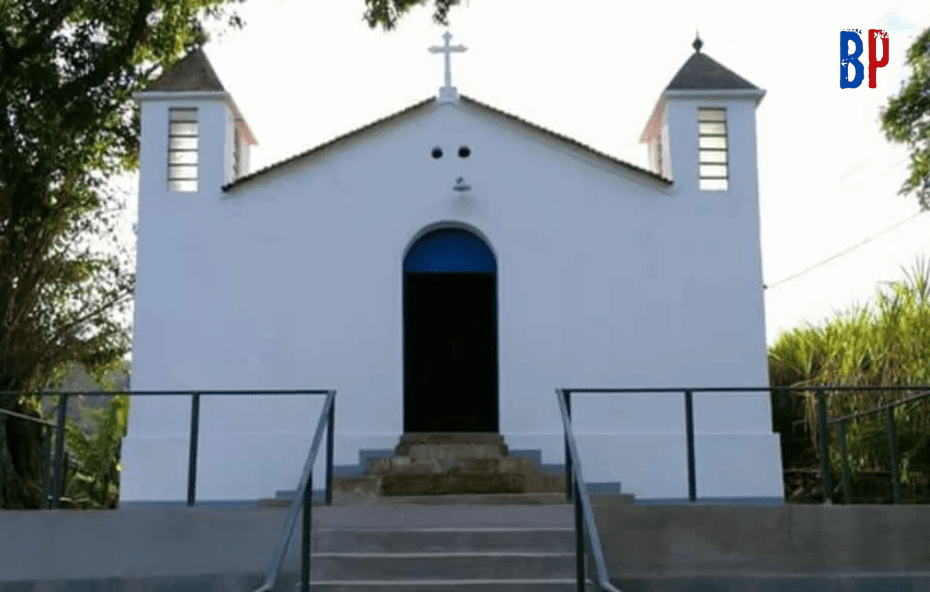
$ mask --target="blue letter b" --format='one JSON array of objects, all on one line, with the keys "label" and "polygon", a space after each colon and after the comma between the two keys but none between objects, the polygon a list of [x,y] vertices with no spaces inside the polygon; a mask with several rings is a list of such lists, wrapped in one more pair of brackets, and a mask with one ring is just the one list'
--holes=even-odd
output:
[{"label": "blue letter b", "polygon": [[[864,69],[863,65],[858,58],[863,54],[863,44],[860,37],[857,33],[850,31],[841,31],[841,45],[840,50],[841,60],[841,67],[840,86],[842,89],[849,88],[858,88],[864,80]],[[855,70],[855,77],[851,82],[848,78],[848,64],[852,64]],[[851,40],[855,45],[855,51],[852,55],[848,53],[848,44]]]}]

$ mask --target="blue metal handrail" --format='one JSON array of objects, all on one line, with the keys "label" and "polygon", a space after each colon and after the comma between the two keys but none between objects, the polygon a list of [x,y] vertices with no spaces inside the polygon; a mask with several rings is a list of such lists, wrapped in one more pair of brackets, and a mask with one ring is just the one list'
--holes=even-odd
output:
[{"label": "blue metal handrail", "polygon": [[[74,395],[191,396],[191,417],[187,506],[195,506],[200,399],[201,395],[327,395],[325,400],[306,461],[302,470],[297,490],[300,494],[291,502],[285,522],[285,527],[274,554],[271,558],[264,582],[255,592],[271,592],[276,584],[287,549],[291,539],[298,515],[303,506],[301,577],[301,592],[308,592],[310,575],[310,537],[312,525],[312,469],[321,445],[324,428],[327,435],[324,502],[327,506],[332,504],[334,436],[336,390],[212,391],[137,391],[133,392],[105,391],[52,391],[29,393],[38,396],[59,396],[56,424],[10,411],[1,410],[4,415],[12,416],[56,428],[56,439],[55,496],[47,495],[46,499],[54,509],[60,507],[63,472],[65,422],[68,397]],[[0,391],[0,395],[22,395],[22,391]]]},{"label": "blue metal handrail", "polygon": [[[288,390],[236,390],[232,391],[218,390],[184,391],[160,390],[136,391],[80,391],[76,390],[60,391],[0,391],[0,395],[25,395],[42,397],[59,396],[56,415],[55,430],[55,462],[53,483],[47,487],[43,486],[44,502],[52,509],[60,509],[64,472],[64,450],[65,430],[68,401],[70,396],[109,396],[124,395],[132,397],[137,396],[191,396],[191,413],[187,500],[187,506],[195,506],[196,495],[197,454],[198,450],[200,396],[207,395],[319,395],[335,396],[335,390],[308,389],[290,389]],[[329,406],[329,427],[327,445],[325,499],[326,505],[330,505],[332,498],[333,468],[333,441],[334,405]],[[3,415],[12,416],[49,426],[49,422],[4,410]],[[43,481],[47,477],[43,468]],[[47,450],[47,456],[51,456],[51,452]]]},{"label": "blue metal handrail", "polygon": [[300,479],[297,489],[298,494],[290,504],[282,535],[269,564],[265,579],[260,587],[254,592],[272,592],[279,576],[285,555],[291,539],[298,515],[303,510],[302,532],[301,585],[302,592],[307,592],[309,588],[311,557],[310,537],[312,526],[312,470],[322,439],[324,427],[327,427],[327,439],[329,462],[330,466],[333,440],[335,391],[329,390]]},{"label": "blue metal handrail", "polygon": [[36,423],[50,427],[54,427],[55,423],[47,421],[31,416],[10,411],[2,409],[0,409],[0,414],[1,414]]},{"label": "blue metal handrail", "polygon": [[[608,394],[658,394],[679,393],[684,395],[685,426],[687,451],[689,501],[694,504],[697,500],[695,465],[695,436],[693,398],[694,393],[715,393],[719,394],[812,392],[816,394],[818,422],[818,442],[820,449],[820,471],[825,504],[830,502],[831,494],[830,477],[827,464],[829,426],[837,426],[843,472],[843,496],[846,503],[850,503],[849,472],[846,457],[845,421],[883,412],[886,414],[888,442],[895,503],[901,503],[900,483],[897,462],[895,425],[893,411],[896,407],[930,398],[930,386],[843,386],[808,385],[785,387],[704,387],[682,388],[567,388],[555,389],[565,432],[566,459],[565,463],[567,496],[574,499],[576,519],[576,547],[578,592],[583,592],[585,584],[583,554],[584,530],[587,531],[588,547],[594,559],[598,585],[604,590],[615,591],[609,582],[603,553],[591,507],[590,497],[581,474],[580,458],[571,424],[571,393]],[[837,418],[828,418],[826,400],[828,394],[859,392],[863,391],[884,391],[888,392],[919,391],[917,395],[884,404],[872,409]]]},{"label": "blue metal handrail", "polygon": [[603,551],[594,517],[588,490],[583,478],[580,458],[571,423],[567,389],[556,389],[556,396],[560,408],[565,437],[567,455],[566,466],[570,466],[570,481],[574,489],[575,524],[576,538],[576,575],[578,592],[585,592],[585,576],[583,543],[584,535],[587,534],[588,548],[594,560],[597,582],[600,590],[607,592],[621,592],[610,583]]},{"label": "blue metal handrail", "polygon": [[[750,393],[815,393],[818,425],[818,438],[821,485],[824,504],[832,503],[832,488],[828,464],[829,430],[832,425],[836,427],[839,442],[843,476],[842,483],[843,498],[846,504],[851,502],[849,469],[847,460],[845,423],[850,420],[885,412],[890,466],[892,475],[893,501],[897,504],[903,503],[896,445],[897,437],[893,412],[895,408],[930,398],[930,385],[892,386],[876,386],[818,385],[813,384],[782,387],[701,387],[679,388],[565,388],[556,390],[563,394],[570,418],[571,393],[604,394],[660,394],[679,393],[684,395],[685,421],[688,473],[688,497],[691,504],[697,501],[693,399],[694,393],[710,393],[723,395]],[[827,409],[827,395],[870,391],[893,392],[917,391],[917,395],[884,404],[871,409],[841,417],[830,418]],[[570,483],[572,458],[566,458],[566,482]]]}]

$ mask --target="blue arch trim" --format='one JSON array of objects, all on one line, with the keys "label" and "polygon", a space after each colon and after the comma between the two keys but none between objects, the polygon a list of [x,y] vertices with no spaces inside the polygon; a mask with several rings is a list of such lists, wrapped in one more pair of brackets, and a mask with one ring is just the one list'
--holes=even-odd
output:
[{"label": "blue arch trim", "polygon": [[492,273],[496,272],[496,262],[493,254],[485,243],[472,233],[461,229],[446,228],[432,231],[424,235],[412,246],[404,260],[403,272],[465,272]]}]

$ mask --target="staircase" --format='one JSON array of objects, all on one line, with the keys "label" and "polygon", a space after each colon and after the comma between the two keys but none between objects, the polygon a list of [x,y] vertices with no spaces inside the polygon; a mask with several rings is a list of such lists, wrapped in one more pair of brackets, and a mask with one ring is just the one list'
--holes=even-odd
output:
[{"label": "staircase", "polygon": [[403,434],[392,458],[369,460],[366,477],[335,477],[334,482],[334,494],[353,494],[356,501],[365,495],[382,497],[487,494],[508,494],[547,493],[555,495],[565,490],[564,474],[542,472],[537,461],[527,458],[510,456],[502,435],[498,433],[413,433]]},{"label": "staircase", "polygon": [[568,592],[575,588],[574,519],[571,505],[527,506],[464,506],[460,505],[355,507],[315,508],[311,580],[313,590],[324,592],[466,592]]},{"label": "staircase", "polygon": [[[311,577],[312,590],[326,592],[436,592],[515,592],[519,591],[564,592],[575,590],[574,509],[566,500],[564,473],[542,473],[537,460],[511,456],[500,433],[418,433],[403,435],[391,458],[368,461],[368,474],[362,477],[334,477],[332,507],[314,507],[313,518]],[[296,492],[278,492],[278,500],[264,500],[263,505],[285,505]],[[283,589],[298,590],[286,584]]]}]

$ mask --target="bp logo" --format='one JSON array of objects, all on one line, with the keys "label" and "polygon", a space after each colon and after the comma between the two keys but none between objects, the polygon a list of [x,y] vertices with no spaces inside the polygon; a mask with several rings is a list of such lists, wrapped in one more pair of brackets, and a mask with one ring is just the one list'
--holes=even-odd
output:
[{"label": "bp logo", "polygon": [[[840,85],[841,89],[857,88],[862,84],[864,77],[864,66],[860,58],[863,53],[864,48],[860,29],[848,29],[840,32]],[[878,29],[868,29],[868,36],[869,53],[868,57],[869,79],[869,88],[876,88],[876,70],[887,65],[889,57],[889,39],[886,31]],[[881,58],[879,59],[877,52],[877,42],[880,38],[881,42]],[[854,76],[850,79],[850,66],[853,70]]]}]

